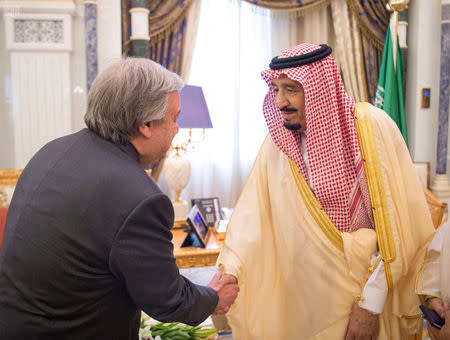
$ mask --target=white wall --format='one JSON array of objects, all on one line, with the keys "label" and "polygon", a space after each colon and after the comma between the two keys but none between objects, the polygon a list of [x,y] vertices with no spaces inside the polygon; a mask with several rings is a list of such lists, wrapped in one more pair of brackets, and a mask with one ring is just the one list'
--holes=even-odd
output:
[{"label": "white wall", "polygon": [[9,57],[5,47],[5,29],[3,16],[11,14],[11,13],[0,13],[0,169],[5,168],[11,168],[15,165],[14,148],[14,141],[12,115],[12,88],[10,76],[10,70]]},{"label": "white wall", "polygon": [[[10,1],[0,6],[0,144],[0,168],[10,168],[23,167],[34,152],[46,142],[45,137],[34,141],[29,140],[30,135],[13,123],[24,116],[26,121],[32,119],[43,126],[44,131],[39,131],[40,136],[50,131],[51,139],[57,137],[54,132],[55,124],[59,125],[61,134],[75,132],[85,127],[83,118],[87,107],[85,42],[84,1],[74,1],[75,9],[71,15],[72,31],[71,47],[65,69],[55,72],[50,68],[29,69],[34,75],[40,77],[34,81],[51,86],[56,85],[53,77],[63,74],[68,75],[68,85],[64,87],[64,94],[55,99],[55,91],[51,91],[51,99],[47,100],[48,108],[40,107],[39,116],[35,113],[29,117],[13,111],[13,100],[17,111],[18,102],[23,109],[24,104],[32,102],[38,96],[40,101],[49,97],[43,88],[37,88],[41,91],[32,91],[33,85],[23,79],[28,79],[23,73],[24,67],[30,66],[29,61],[34,58],[41,60],[42,52],[38,50],[34,52],[26,51],[27,61],[21,55],[15,56],[13,50],[7,48],[4,16],[21,15],[26,12],[37,17],[43,13],[51,12],[60,13],[69,2],[56,0],[51,2],[39,2],[28,1],[24,2]],[[97,10],[98,56],[98,67],[99,71],[105,68],[108,64],[121,58],[121,12],[120,0],[98,0]],[[60,101],[68,107],[67,114],[64,122],[54,123],[45,121],[53,104]],[[20,81],[12,82],[12,73],[11,60],[14,60],[14,70],[21,73],[20,77],[16,76]],[[28,150],[25,155],[20,150]],[[13,10],[7,9],[9,5]]]},{"label": "white wall", "polygon": [[121,59],[122,42],[121,39],[121,7],[120,0],[97,0],[97,22],[98,44],[98,71],[100,72],[105,69],[108,65]]},{"label": "white wall", "polygon": [[[431,163],[431,175],[435,173],[439,99],[439,80],[441,21],[441,0],[410,0],[408,15],[408,68],[407,72],[405,101],[406,107],[408,138],[411,155],[414,161],[426,161]],[[421,88],[431,88],[430,109],[421,109]]]},{"label": "white wall", "polygon": [[72,78],[71,83],[72,105],[72,131],[75,132],[85,127],[83,119],[87,106],[86,73],[85,37],[84,10],[84,5],[79,1],[78,1],[72,24],[73,30],[73,47],[71,55],[71,70]]}]

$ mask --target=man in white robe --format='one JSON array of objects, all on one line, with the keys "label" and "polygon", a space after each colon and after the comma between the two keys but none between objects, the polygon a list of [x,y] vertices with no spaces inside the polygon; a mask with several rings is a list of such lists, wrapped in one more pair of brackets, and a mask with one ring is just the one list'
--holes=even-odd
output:
[{"label": "man in white robe", "polygon": [[417,331],[420,313],[418,299],[414,292],[414,278],[423,262],[426,246],[433,236],[434,230],[421,185],[416,175],[406,146],[394,122],[382,111],[366,103],[356,103],[344,90],[338,67],[327,45],[299,44],[272,60],[271,69],[261,73],[270,88],[262,107],[269,130],[229,223],[224,246],[217,263],[220,270],[235,277],[240,287],[240,294],[227,316],[233,331],[233,338],[238,340],[287,339],[405,339]]}]

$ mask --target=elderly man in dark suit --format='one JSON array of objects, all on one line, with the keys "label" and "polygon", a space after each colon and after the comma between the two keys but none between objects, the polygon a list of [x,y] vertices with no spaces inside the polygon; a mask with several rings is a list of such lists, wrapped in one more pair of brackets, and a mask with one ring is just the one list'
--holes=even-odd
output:
[{"label": "elderly man in dark suit", "polygon": [[212,313],[225,313],[236,298],[239,288],[217,273],[207,287],[194,284],[179,274],[173,254],[170,229],[173,223],[173,209],[170,201],[143,169],[143,165],[151,164],[165,155],[178,129],[177,123],[180,107],[179,89],[184,85],[181,79],[158,64],[146,59],[127,59],[110,67],[97,77],[90,91],[85,119],[88,128],[48,143],[30,161],[20,177],[9,210],[0,257],[0,339],[137,339],[141,310],[161,321],[177,321],[197,325]]}]

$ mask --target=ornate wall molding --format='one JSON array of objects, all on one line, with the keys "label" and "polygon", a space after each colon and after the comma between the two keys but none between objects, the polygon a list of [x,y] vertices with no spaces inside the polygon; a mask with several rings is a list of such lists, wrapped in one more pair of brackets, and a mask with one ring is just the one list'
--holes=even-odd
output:
[{"label": "ornate wall molding", "polygon": [[14,43],[49,43],[60,44],[64,43],[64,26],[63,28],[64,20],[36,20],[32,19],[28,20],[23,19],[14,20]]},{"label": "ornate wall molding", "polygon": [[40,13],[36,14],[27,13],[24,13],[13,16],[5,16],[6,46],[8,50],[44,50],[71,51],[72,47],[72,20],[69,14]]},{"label": "ornate wall molding", "polygon": [[30,13],[51,13],[74,14],[76,6],[75,5],[74,0],[64,0],[30,1],[10,1],[0,1],[0,8],[7,14],[5,15],[13,16],[17,14]]},{"label": "ornate wall molding", "polygon": [[71,70],[70,63],[72,47],[72,16],[75,12],[75,5],[73,1],[0,1],[0,10],[4,18],[6,49],[9,55],[12,101],[12,121],[14,140],[15,168],[23,168],[35,153],[50,140],[71,133],[72,120],[71,109]]}]

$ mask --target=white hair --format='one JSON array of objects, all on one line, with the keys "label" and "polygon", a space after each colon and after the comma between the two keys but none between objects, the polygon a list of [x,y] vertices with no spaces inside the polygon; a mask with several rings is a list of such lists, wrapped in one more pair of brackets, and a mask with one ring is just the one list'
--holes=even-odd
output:
[{"label": "white hair", "polygon": [[88,96],[88,107],[84,119],[88,128],[104,138],[118,144],[124,144],[136,135],[139,126],[152,121],[164,121],[168,103],[168,93],[182,89],[184,83],[178,75],[166,69],[157,63],[145,58],[128,58],[110,66],[97,76],[93,83]]}]

